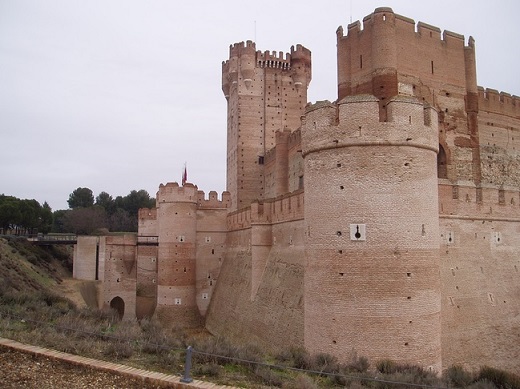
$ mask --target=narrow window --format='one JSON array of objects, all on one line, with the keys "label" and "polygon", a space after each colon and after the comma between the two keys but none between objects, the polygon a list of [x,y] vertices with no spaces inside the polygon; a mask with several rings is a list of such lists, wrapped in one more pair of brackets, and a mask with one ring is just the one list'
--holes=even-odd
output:
[{"label": "narrow window", "polygon": [[431,74],[434,74],[434,63],[432,59],[431,64]]},{"label": "narrow window", "polygon": [[363,62],[362,55],[360,55],[360,67],[362,70],[363,66]]}]

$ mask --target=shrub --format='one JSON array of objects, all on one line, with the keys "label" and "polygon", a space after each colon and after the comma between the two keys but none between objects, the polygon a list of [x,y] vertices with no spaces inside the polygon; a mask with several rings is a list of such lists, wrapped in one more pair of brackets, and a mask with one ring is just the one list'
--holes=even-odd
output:
[{"label": "shrub", "polygon": [[318,353],[311,358],[310,366],[307,367],[311,370],[326,373],[335,373],[339,371],[339,366],[337,358],[335,356],[325,353]]},{"label": "shrub", "polygon": [[282,387],[283,381],[281,375],[277,372],[268,367],[261,366],[257,366],[254,372],[256,376],[262,379],[263,383],[267,384],[271,386]]},{"label": "shrub", "polygon": [[104,355],[116,359],[124,359],[128,358],[132,356],[134,351],[132,346],[126,341],[113,341],[109,342],[104,352]]},{"label": "shrub", "polygon": [[294,388],[303,389],[318,389],[318,386],[312,378],[306,375],[302,374],[298,375],[295,381],[295,385]]},{"label": "shrub", "polygon": [[445,373],[445,377],[448,381],[448,382],[457,387],[465,387],[472,383],[474,379],[472,374],[464,370],[463,366],[458,365],[454,365],[447,369]]},{"label": "shrub", "polygon": [[363,356],[360,357],[354,356],[352,360],[348,365],[348,369],[352,371],[361,372],[366,372],[368,369],[370,365],[368,360],[369,359]]},{"label": "shrub", "polygon": [[491,381],[484,379],[483,380],[479,380],[465,387],[467,389],[497,389],[497,388]]},{"label": "shrub", "polygon": [[300,347],[291,347],[290,350],[293,367],[301,369],[307,369],[311,363],[311,358],[308,352],[304,348]]},{"label": "shrub", "polygon": [[392,374],[397,372],[398,368],[397,364],[393,361],[388,359],[384,359],[377,362],[376,367],[377,371],[378,371],[384,374]]},{"label": "shrub", "polygon": [[143,341],[142,350],[147,353],[152,354],[156,354],[168,348],[168,339],[164,333],[163,329],[160,323],[156,320],[146,318],[141,320],[139,324],[141,328],[142,332],[142,337]]},{"label": "shrub", "polygon": [[480,369],[478,376],[478,380],[488,380],[494,384],[497,388],[502,389],[520,389],[520,377],[508,372],[494,368],[485,366]]},{"label": "shrub", "polygon": [[220,365],[213,363],[210,363],[206,364],[202,364],[196,365],[193,369],[193,374],[198,376],[207,377],[217,377],[220,375],[222,368]]}]

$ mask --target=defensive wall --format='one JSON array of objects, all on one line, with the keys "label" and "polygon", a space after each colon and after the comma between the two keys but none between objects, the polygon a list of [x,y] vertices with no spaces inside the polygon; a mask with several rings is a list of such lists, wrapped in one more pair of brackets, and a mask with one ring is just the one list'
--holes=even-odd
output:
[{"label": "defensive wall", "polygon": [[282,347],[303,346],[303,278],[305,255],[304,241],[303,200],[303,190],[267,201],[252,203],[250,207],[229,214],[227,218],[228,235],[226,256],[221,269],[219,280],[206,317],[206,328],[212,333],[225,335],[236,340],[257,344],[270,350],[278,350]]},{"label": "defensive wall", "polygon": [[461,364],[468,368],[476,369],[482,365],[496,366],[513,372],[520,371],[520,352],[518,345],[520,322],[520,224],[520,194],[517,188],[501,189],[494,187],[477,188],[471,183],[452,184],[443,179],[439,181],[439,205],[441,282],[442,288],[442,349],[443,365]]}]

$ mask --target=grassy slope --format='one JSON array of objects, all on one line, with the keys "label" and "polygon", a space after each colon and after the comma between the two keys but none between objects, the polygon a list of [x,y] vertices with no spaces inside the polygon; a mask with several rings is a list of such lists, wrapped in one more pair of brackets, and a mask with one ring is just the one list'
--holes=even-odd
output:
[{"label": "grassy slope", "polygon": [[71,248],[66,246],[36,246],[22,238],[8,237],[0,237],[0,281],[4,290],[31,291],[36,291],[51,288],[62,282],[62,278],[71,276],[72,264]]}]

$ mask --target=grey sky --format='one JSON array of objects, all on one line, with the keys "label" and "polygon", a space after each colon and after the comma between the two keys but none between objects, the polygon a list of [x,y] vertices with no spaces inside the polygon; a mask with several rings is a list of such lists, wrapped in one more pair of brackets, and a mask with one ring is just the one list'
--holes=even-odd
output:
[{"label": "grey sky", "polygon": [[96,195],[103,190],[115,196],[128,194],[133,189],[144,189],[154,196],[160,183],[180,181],[183,164],[187,162],[189,180],[207,193],[211,190],[222,192],[225,188],[226,101],[221,91],[221,62],[228,58],[229,44],[250,39],[257,41],[257,49],[289,52],[291,45],[301,43],[313,52],[313,78],[309,91],[309,100],[336,100],[336,29],[371,13],[377,7],[389,5],[396,13],[445,29],[476,38],[478,85],[520,95],[520,78],[515,70],[520,64],[520,54],[516,42],[520,35],[520,1],[395,1],[325,0],[321,2],[304,0],[212,1],[183,2],[171,0],[142,1],[130,0],[0,0],[0,193],[48,202],[54,210],[67,208],[68,195],[77,187],[90,187]]}]

